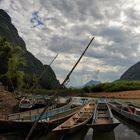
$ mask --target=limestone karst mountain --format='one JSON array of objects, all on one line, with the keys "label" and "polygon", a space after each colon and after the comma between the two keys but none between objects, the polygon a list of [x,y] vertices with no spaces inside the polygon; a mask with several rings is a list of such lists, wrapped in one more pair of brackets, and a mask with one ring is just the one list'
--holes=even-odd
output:
[{"label": "limestone karst mountain", "polygon": [[120,80],[138,80],[139,82],[140,78],[140,61],[138,62],[132,66],[125,72],[124,73],[120,78]]},{"label": "limestone karst mountain", "polygon": [[[0,9],[0,37],[3,38],[3,37],[5,38],[13,44],[13,46],[18,46],[22,48],[23,51],[24,49],[24,56],[26,60],[27,65],[23,67],[22,68],[26,75],[30,76],[34,76],[39,77],[40,74],[46,69],[46,70],[43,76],[39,82],[40,86],[47,89],[57,88],[59,86],[59,82],[56,78],[55,74],[51,67],[47,65],[43,65],[41,61],[39,61],[36,57],[35,58],[31,52],[27,51],[25,43],[23,39],[18,35],[18,31],[17,30],[12,23],[10,17],[4,10]],[[8,61],[3,59],[5,58],[0,56],[0,74],[6,73],[7,68],[6,67],[5,63]],[[5,81],[2,81],[5,85]]]}]

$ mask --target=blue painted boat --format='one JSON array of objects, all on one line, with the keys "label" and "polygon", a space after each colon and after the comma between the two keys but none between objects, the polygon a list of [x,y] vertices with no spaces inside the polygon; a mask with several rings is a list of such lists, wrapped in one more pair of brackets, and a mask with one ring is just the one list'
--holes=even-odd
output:
[{"label": "blue painted boat", "polygon": [[[9,132],[18,130],[22,130],[24,129],[29,130],[31,128],[35,121],[37,121],[42,111],[40,111],[40,113],[34,115],[32,114],[28,114],[29,111],[25,112],[24,112],[13,114],[11,114],[7,116],[4,116],[3,119],[0,120],[0,132]],[[70,117],[78,111],[82,106],[75,106],[71,103],[70,103],[66,105],[61,107],[52,109],[48,109],[41,118],[38,124],[37,129],[39,129],[44,128],[49,126],[49,129],[51,129],[57,125],[58,125]]]}]

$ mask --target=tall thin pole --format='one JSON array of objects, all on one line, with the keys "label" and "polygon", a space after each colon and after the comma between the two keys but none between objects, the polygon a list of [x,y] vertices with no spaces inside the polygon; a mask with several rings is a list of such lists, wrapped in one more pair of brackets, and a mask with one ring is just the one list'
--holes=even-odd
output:
[{"label": "tall thin pole", "polygon": [[[47,69],[45,68],[44,70],[39,77],[38,80],[35,81],[35,85],[34,83],[33,86],[32,85],[31,90],[37,85],[38,81],[42,78],[45,73]],[[55,60],[58,56],[58,53],[53,59],[48,66],[52,66],[51,65]]]},{"label": "tall thin pole", "polygon": [[66,77],[64,81],[62,82],[61,87],[63,87],[65,83],[66,83],[70,76],[73,71],[80,61],[87,50],[95,37],[92,37],[92,38],[87,46],[82,54],[78,60],[69,73]]},{"label": "tall thin pole", "polygon": [[[25,140],[29,140],[34,130],[38,124],[38,122],[46,111],[48,107],[51,103],[50,101],[46,107],[45,107],[36,121],[33,125],[28,134],[26,138],[25,139]],[[90,41],[86,48],[76,63],[72,69],[69,73],[66,78],[60,86],[59,88],[63,87],[63,86],[65,83],[69,78],[69,77],[79,62],[84,54],[85,54],[86,51],[92,42],[94,38],[94,36]],[[54,97],[55,99],[56,95],[55,93]]]},{"label": "tall thin pole", "polygon": [[58,56],[58,53],[50,63],[49,66],[51,66],[51,65],[55,60]]}]

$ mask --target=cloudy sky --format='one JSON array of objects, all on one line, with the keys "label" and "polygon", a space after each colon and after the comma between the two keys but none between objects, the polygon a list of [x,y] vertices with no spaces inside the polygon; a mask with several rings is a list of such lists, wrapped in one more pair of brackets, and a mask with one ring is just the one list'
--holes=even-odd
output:
[{"label": "cloudy sky", "polygon": [[61,83],[62,81],[75,63],[90,40],[94,36],[96,37],[86,53],[85,57],[84,57],[75,70],[70,79],[69,86],[79,86],[92,79],[95,80],[99,80],[103,82],[108,81],[112,81],[118,79],[122,74],[125,71],[131,66],[140,60],[140,0],[0,0],[0,8],[6,10],[11,17],[13,23],[19,31],[19,35],[23,38],[26,44],[27,49],[35,55],[39,59],[45,64],[49,64],[53,58],[58,53],[59,55],[56,60],[52,65],[52,67]]}]

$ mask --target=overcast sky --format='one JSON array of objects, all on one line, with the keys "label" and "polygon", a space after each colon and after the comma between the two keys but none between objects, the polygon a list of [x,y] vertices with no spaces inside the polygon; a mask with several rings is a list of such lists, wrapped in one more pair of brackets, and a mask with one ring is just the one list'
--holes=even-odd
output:
[{"label": "overcast sky", "polygon": [[0,0],[0,8],[6,10],[11,17],[13,23],[19,31],[19,35],[23,38],[26,44],[27,49],[37,57],[44,64],[49,64],[53,58],[58,53],[59,55],[56,60],[52,65],[52,67],[55,72],[58,79],[62,82],[62,81],[80,56],[82,52],[92,37],[92,36],[96,36],[93,42],[89,48],[85,56],[79,64],[72,75],[70,79],[69,86],[79,86],[92,79],[95,80],[99,80],[103,82],[108,81],[112,81],[118,79],[122,74],[125,71],[131,66],[140,60],[140,0]]}]

